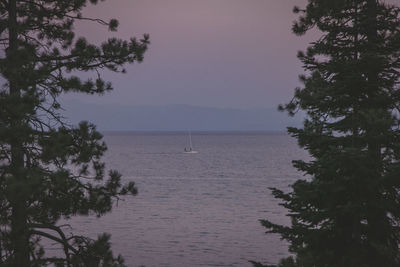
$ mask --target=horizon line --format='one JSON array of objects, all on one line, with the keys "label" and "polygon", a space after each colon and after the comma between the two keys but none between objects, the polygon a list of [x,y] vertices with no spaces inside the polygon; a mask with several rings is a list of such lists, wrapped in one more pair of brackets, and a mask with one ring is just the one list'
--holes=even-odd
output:
[{"label": "horizon line", "polygon": [[130,134],[128,133],[137,134],[150,134],[154,133],[163,134],[187,134],[189,131],[193,134],[210,134],[208,133],[217,134],[272,134],[287,134],[289,133],[285,130],[189,130],[135,130],[97,130],[100,132],[106,134],[116,134],[125,133]]}]

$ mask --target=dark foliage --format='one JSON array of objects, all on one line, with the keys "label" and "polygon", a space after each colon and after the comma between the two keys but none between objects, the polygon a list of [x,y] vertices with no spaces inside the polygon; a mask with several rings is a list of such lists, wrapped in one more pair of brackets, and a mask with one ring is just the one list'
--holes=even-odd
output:
[{"label": "dark foliage", "polygon": [[302,35],[312,29],[318,29],[323,36],[311,44],[307,51],[298,53],[307,74],[300,77],[304,87],[296,89],[293,101],[280,108],[294,114],[298,110],[306,110],[307,118],[302,129],[289,128],[289,133],[297,138],[299,145],[307,150],[312,157],[310,161],[294,161],[294,166],[305,174],[305,179],[293,183],[291,192],[287,193],[277,189],[272,189],[273,194],[289,212],[291,226],[283,226],[267,220],[261,221],[270,233],[277,233],[290,244],[290,251],[295,256],[281,260],[280,267],[381,267],[391,267],[400,266],[400,117],[400,9],[383,1],[371,0],[309,0],[306,9],[294,8],[300,17],[293,27],[294,34]]},{"label": "dark foliage", "polygon": [[[114,19],[108,22],[98,19],[86,18],[80,13],[86,5],[97,4],[97,0],[1,0],[0,6],[0,74],[4,82],[0,90],[0,266],[7,266],[124,266],[122,257],[113,257],[110,246],[109,235],[103,234],[96,241],[84,236],[66,235],[62,226],[58,225],[59,220],[75,215],[95,214],[99,216],[110,211],[114,201],[122,195],[138,193],[133,183],[122,185],[120,174],[114,170],[105,175],[105,165],[101,162],[101,158],[106,149],[100,134],[91,123],[83,122],[76,127],[70,127],[64,123],[59,112],[60,106],[57,100],[61,94],[69,92],[79,92],[89,94],[101,94],[112,89],[111,84],[101,79],[99,71],[103,69],[123,73],[125,63],[141,62],[149,42],[147,34],[140,40],[133,38],[128,41],[112,38],[107,40],[99,46],[91,44],[84,38],[76,38],[72,27],[77,20],[87,20],[106,26],[112,31],[117,30],[118,22]],[[62,248],[61,256],[48,256],[41,245],[43,238],[56,243]],[[92,79],[83,80],[76,76],[77,72],[86,72],[94,74]]]}]

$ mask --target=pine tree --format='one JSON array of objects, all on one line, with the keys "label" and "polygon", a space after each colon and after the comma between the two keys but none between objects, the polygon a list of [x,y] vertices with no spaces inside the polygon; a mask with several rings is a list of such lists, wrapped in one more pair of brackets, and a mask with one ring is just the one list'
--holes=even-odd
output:
[{"label": "pine tree", "polygon": [[[1,0],[0,5],[0,73],[3,83],[0,89],[0,265],[17,267],[54,265],[59,266],[123,266],[123,260],[120,256],[114,257],[110,249],[109,235],[103,233],[96,241],[84,236],[68,235],[64,233],[65,229],[57,224],[60,220],[75,215],[95,214],[99,216],[110,211],[114,201],[122,195],[137,193],[133,182],[122,186],[121,175],[116,171],[110,171],[107,175],[101,158],[106,149],[101,135],[91,123],[83,122],[76,127],[70,127],[63,120],[58,99],[61,94],[71,92],[79,92],[89,94],[101,94],[112,89],[111,84],[102,80],[99,74],[101,70],[109,70],[115,72],[125,72],[124,65],[128,63],[141,62],[149,42],[147,34],[140,40],[133,38],[128,41],[112,38],[107,40],[99,46],[91,44],[84,38],[75,37],[73,26],[76,21],[83,20],[95,22],[108,27],[112,32],[117,29],[118,21],[113,19],[108,22],[95,18],[87,18],[82,15],[82,10],[86,5],[97,4],[98,0]],[[40,242],[45,239],[58,244],[63,250],[62,256],[52,256],[44,251]],[[78,72],[86,72],[94,77],[86,80],[80,78]]]},{"label": "pine tree", "polygon": [[309,0],[305,10],[295,7],[294,11],[301,15],[293,27],[294,34],[302,35],[315,28],[323,35],[308,47],[307,52],[299,52],[298,58],[302,61],[306,74],[300,77],[304,87],[296,89],[294,97],[290,103],[280,107],[293,115],[298,110],[304,110],[307,115],[302,128],[288,128],[289,133],[297,139],[300,146],[308,151],[311,157],[310,161],[295,160],[293,165],[305,175],[305,179],[296,181],[288,193],[273,187],[273,194],[289,212],[291,223],[288,227],[266,220],[261,223],[268,229],[267,233],[276,233],[289,242],[289,248],[293,256],[282,260],[279,266],[324,267],[391,267],[400,266],[400,88],[400,8],[382,1],[372,0]]}]

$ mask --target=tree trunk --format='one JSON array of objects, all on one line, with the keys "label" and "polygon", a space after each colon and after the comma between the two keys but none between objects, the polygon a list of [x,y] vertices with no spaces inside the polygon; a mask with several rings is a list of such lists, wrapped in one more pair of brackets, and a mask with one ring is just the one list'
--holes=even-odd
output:
[{"label": "tree trunk", "polygon": [[[371,166],[370,176],[367,182],[371,185],[375,184],[372,190],[370,198],[376,200],[369,205],[367,218],[368,224],[368,237],[370,241],[371,249],[371,263],[375,266],[389,266],[383,261],[387,260],[380,250],[380,247],[390,248],[391,233],[390,230],[390,222],[388,221],[386,211],[380,207],[381,201],[375,202],[382,199],[380,181],[383,171],[383,165],[381,151],[382,145],[380,139],[382,129],[380,127],[380,116],[374,116],[369,118],[371,119],[369,129],[367,130],[368,142],[368,150]],[[379,103],[379,78],[378,73],[381,71],[378,62],[376,62],[376,57],[379,52],[378,45],[378,33],[377,10],[378,8],[376,0],[367,0],[368,27],[367,31],[369,68],[367,73],[368,85],[368,92],[369,102],[367,106],[370,110],[368,114],[383,114],[389,112],[388,110],[383,110]],[[377,257],[376,252],[379,256]]]},{"label": "tree trunk", "polygon": [[[368,0],[367,3],[368,27],[367,33],[368,47],[369,68],[366,74],[368,79],[368,89],[369,102],[367,107],[373,110],[370,111],[376,111],[380,110],[379,103],[376,98],[379,94],[378,75],[378,70],[376,64],[373,64],[374,58],[378,52],[377,47],[377,40],[378,36],[377,29],[377,4],[376,0]],[[374,160],[373,162],[379,165],[381,160],[380,155],[380,145],[376,140],[379,133],[379,129],[373,125],[374,122],[371,122],[372,126],[369,130],[370,140],[368,144],[368,148],[370,155]],[[372,120],[376,120],[375,118]]]},{"label": "tree trunk", "polygon": [[[22,114],[17,114],[22,110],[16,107],[16,114],[12,114],[16,117],[11,124],[11,128],[16,131],[15,135],[10,143],[11,147],[11,172],[13,179],[12,185],[14,186],[13,195],[10,200],[10,204],[12,208],[11,223],[11,241],[14,254],[12,258],[11,266],[19,267],[26,266],[30,266],[29,230],[27,226],[26,196],[24,194],[25,179],[24,170],[24,163],[23,142],[18,134],[18,126],[22,124],[21,118],[23,118]],[[20,89],[18,84],[18,80],[20,69],[16,55],[18,52],[18,36],[17,13],[17,0],[9,0],[9,21],[9,45],[7,55],[10,61],[10,74],[9,78],[10,94],[12,98],[17,99],[21,97]],[[17,102],[17,107],[21,102]]]}]

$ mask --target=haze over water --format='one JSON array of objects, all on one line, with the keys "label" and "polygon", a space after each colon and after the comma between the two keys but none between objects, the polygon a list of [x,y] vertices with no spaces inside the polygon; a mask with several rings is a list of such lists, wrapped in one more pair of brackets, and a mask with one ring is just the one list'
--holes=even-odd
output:
[{"label": "haze over water", "polygon": [[287,247],[277,236],[264,234],[265,230],[257,220],[267,218],[276,222],[287,223],[286,211],[282,209],[271,195],[267,187],[287,188],[287,185],[302,177],[291,165],[291,160],[306,157],[306,152],[298,148],[295,140],[285,134],[238,134],[228,133],[220,134],[210,133],[192,134],[194,149],[200,152],[196,154],[183,154],[183,148],[188,145],[188,136],[184,134],[150,134],[115,133],[104,135],[109,148],[105,158],[108,167],[119,170],[124,176],[124,181],[135,181],[140,193],[135,197],[127,197],[114,208],[113,212],[99,219],[95,217],[75,217],[70,222],[74,229],[94,237],[103,232],[112,233],[113,252],[122,254],[128,266],[250,266],[249,259],[266,263],[275,263],[281,258],[288,255]]}]

